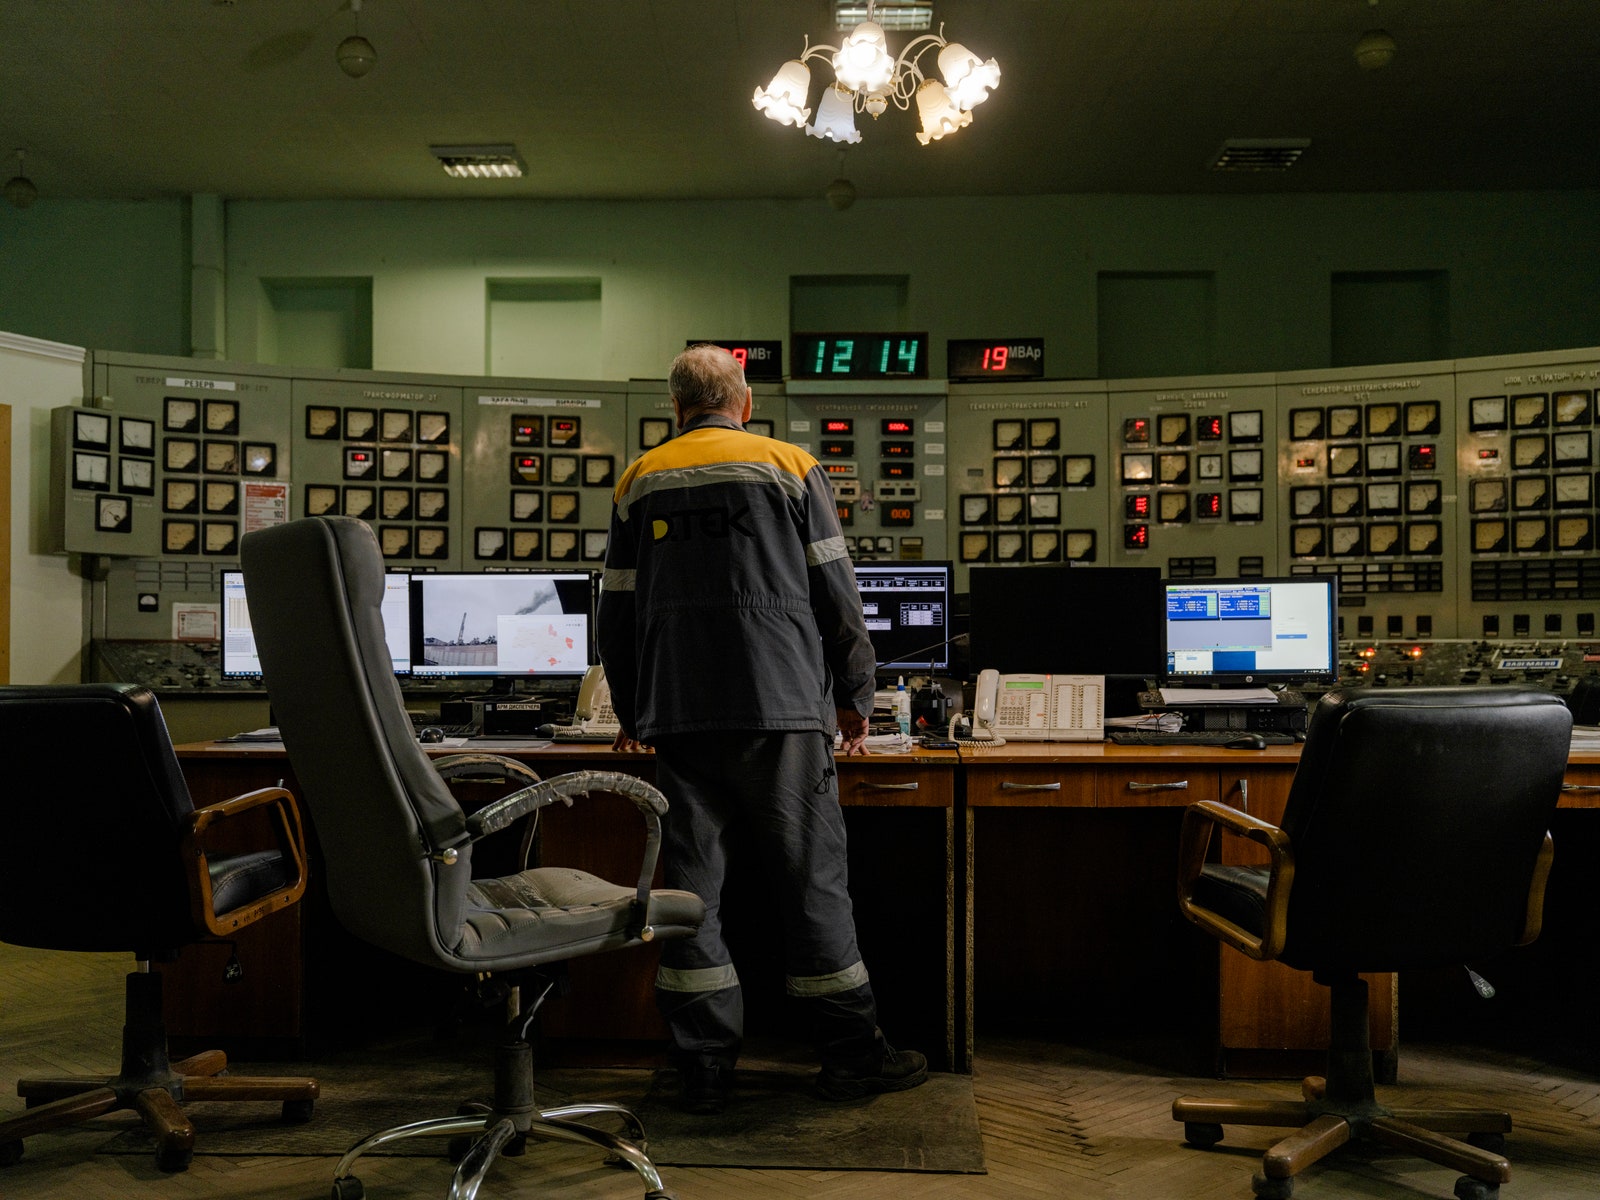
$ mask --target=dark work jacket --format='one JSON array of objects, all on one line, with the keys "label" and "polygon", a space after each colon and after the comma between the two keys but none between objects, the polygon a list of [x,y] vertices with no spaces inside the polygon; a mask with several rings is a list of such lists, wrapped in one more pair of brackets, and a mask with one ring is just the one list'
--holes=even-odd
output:
[{"label": "dark work jacket", "polygon": [[833,731],[836,706],[871,715],[875,662],[831,490],[815,458],[793,445],[747,432],[730,417],[715,415],[693,419],[677,437],[647,452],[629,466],[616,487],[598,619],[599,648],[618,719],[625,733],[645,741],[667,734],[720,730]]}]

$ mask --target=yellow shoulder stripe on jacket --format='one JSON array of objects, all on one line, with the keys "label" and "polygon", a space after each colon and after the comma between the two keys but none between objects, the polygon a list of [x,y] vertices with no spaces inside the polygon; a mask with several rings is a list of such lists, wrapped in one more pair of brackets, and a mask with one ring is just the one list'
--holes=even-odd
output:
[{"label": "yellow shoulder stripe on jacket", "polygon": [[731,463],[749,463],[766,464],[802,480],[817,464],[815,457],[798,447],[779,440],[719,426],[707,426],[679,436],[647,452],[630,465],[619,480],[614,492],[614,500],[619,501],[641,476],[663,471],[675,471]]}]

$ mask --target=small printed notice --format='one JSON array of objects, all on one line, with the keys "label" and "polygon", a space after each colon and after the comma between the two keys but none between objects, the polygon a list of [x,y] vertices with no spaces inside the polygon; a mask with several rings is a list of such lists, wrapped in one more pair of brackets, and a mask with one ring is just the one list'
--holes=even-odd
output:
[{"label": "small printed notice", "polygon": [[243,486],[242,532],[246,533],[283,524],[289,520],[289,501],[288,484],[284,482],[245,482]]},{"label": "small printed notice", "polygon": [[217,641],[220,637],[220,606],[216,604],[201,604],[173,603],[172,608],[172,635],[174,640],[185,641]]}]

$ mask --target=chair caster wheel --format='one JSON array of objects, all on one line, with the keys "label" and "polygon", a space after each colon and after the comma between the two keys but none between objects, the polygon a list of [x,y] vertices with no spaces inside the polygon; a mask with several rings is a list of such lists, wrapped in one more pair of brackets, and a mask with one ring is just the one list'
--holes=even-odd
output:
[{"label": "chair caster wheel", "polygon": [[1203,1149],[1212,1147],[1223,1139],[1223,1127],[1216,1123],[1184,1122],[1184,1139],[1189,1144]]},{"label": "chair caster wheel", "polygon": [[5,1167],[13,1165],[22,1159],[24,1152],[24,1142],[20,1139],[0,1143],[0,1167]]},{"label": "chair caster wheel", "polygon": [[645,1200],[678,1200],[678,1194],[669,1189],[664,1188],[662,1189],[648,1191],[645,1195]]},{"label": "chair caster wheel", "polygon": [[1292,1195],[1294,1187],[1293,1177],[1279,1178],[1269,1178],[1258,1172],[1252,1177],[1252,1188],[1253,1194],[1266,1200],[1288,1200]]},{"label": "chair caster wheel", "polygon": [[1467,1135],[1466,1141],[1474,1147],[1498,1154],[1504,1153],[1506,1142],[1505,1134],[1498,1132],[1474,1132]]},{"label": "chair caster wheel", "polygon": [[287,1100],[282,1103],[281,1120],[287,1124],[302,1124],[307,1123],[312,1119],[315,1100]]},{"label": "chair caster wheel", "polygon": [[361,1200],[364,1195],[364,1186],[358,1178],[353,1176],[348,1176],[341,1178],[336,1178],[333,1182],[331,1192],[331,1200]]},{"label": "chair caster wheel", "polygon": [[174,1146],[158,1143],[155,1154],[156,1167],[164,1173],[172,1174],[186,1171],[193,1158],[193,1145]]},{"label": "chair caster wheel", "polygon": [[1483,1181],[1470,1176],[1462,1176],[1457,1179],[1454,1188],[1454,1194],[1457,1200],[1497,1200],[1500,1185]]}]

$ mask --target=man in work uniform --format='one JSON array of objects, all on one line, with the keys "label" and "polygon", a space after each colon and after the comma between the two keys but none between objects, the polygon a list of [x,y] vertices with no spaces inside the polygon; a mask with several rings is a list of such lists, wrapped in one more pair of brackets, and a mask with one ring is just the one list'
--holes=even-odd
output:
[{"label": "man in work uniform", "polygon": [[753,403],[738,362],[722,348],[698,344],[674,360],[668,382],[680,434],[632,463],[617,485],[599,613],[599,646],[619,724],[618,749],[654,748],[658,785],[672,805],[665,818],[663,862],[666,886],[694,891],[706,901],[707,917],[696,936],[664,944],[656,996],[671,1030],[687,1108],[706,1113],[721,1111],[742,1042],[743,1004],[739,980],[721,933],[720,894],[736,830],[759,855],[761,870],[777,890],[785,937],[786,989],[805,1003],[822,1066],[816,1085],[825,1098],[846,1099],[917,1086],[927,1078],[922,1054],[892,1050],[877,1027],[874,997],[857,946],[847,880],[846,845],[833,759],[835,725],[846,753],[863,753],[874,688],[875,662],[830,487],[814,457],[792,445],[743,431]]}]

